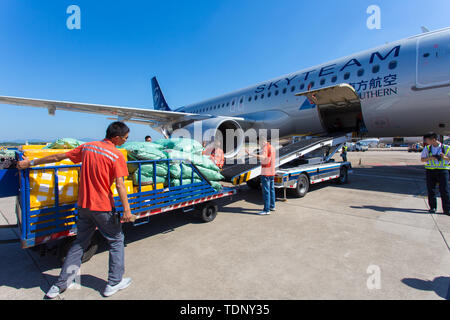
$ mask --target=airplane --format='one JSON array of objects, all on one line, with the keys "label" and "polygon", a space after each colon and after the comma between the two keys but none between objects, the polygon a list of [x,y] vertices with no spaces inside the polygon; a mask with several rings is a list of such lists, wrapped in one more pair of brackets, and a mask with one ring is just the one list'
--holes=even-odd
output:
[{"label": "airplane", "polygon": [[339,132],[352,133],[356,132],[366,137],[420,136],[429,131],[434,131],[441,135],[450,135],[450,26],[443,29],[425,33],[390,43],[320,65],[289,74],[214,98],[175,109],[169,107],[156,78],[152,79],[154,109],[125,107],[0,96],[0,103],[15,105],[47,108],[50,115],[54,115],[56,110],[75,111],[113,116],[122,121],[147,124],[160,131],[168,138],[179,128],[193,133],[196,125],[201,124],[202,129],[225,135],[227,129],[234,130],[235,135],[231,142],[225,141],[226,158],[235,157],[244,145],[246,132],[251,129],[279,129],[279,138],[302,135],[332,135]]}]

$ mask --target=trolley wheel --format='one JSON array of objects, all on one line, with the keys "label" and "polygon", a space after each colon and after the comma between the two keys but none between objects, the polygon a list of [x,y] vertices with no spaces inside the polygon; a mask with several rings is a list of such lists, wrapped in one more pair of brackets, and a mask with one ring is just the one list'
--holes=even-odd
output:
[{"label": "trolley wheel", "polygon": [[216,218],[218,210],[218,206],[214,204],[206,204],[200,208],[199,211],[199,217],[202,221],[207,223],[210,222],[211,222]]},{"label": "trolley wheel", "polygon": [[347,184],[349,180],[348,177],[348,168],[344,166],[342,166],[340,170],[340,174],[339,178],[337,178],[336,182],[339,184]]},{"label": "trolley wheel", "polygon": [[259,177],[257,178],[252,179],[248,181],[247,182],[247,186],[252,189],[256,190],[260,190],[261,188],[261,181]]},{"label": "trolley wheel", "polygon": [[[100,238],[99,234],[96,232],[92,238],[91,241],[90,245],[88,247],[84,252],[82,258],[82,263],[88,262],[95,254],[97,251],[99,246]],[[59,254],[59,258],[62,264],[63,264],[68,253],[74,241],[75,241],[76,237],[71,237],[63,240],[63,242],[60,246]]]},{"label": "trolley wheel", "polygon": [[305,174],[301,174],[298,179],[296,188],[294,190],[295,195],[299,198],[301,198],[305,197],[309,190],[310,184],[309,177]]}]

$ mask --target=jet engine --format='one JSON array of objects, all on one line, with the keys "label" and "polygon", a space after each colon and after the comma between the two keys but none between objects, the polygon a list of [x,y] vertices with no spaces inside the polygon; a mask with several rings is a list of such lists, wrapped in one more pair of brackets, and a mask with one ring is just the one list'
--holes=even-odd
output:
[{"label": "jet engine", "polygon": [[207,119],[209,120],[197,121],[180,127],[172,132],[171,137],[182,137],[194,139],[202,143],[205,141],[208,143],[214,141],[220,141],[225,154],[225,158],[232,158],[236,156],[244,145],[244,132],[240,124],[235,119],[219,118]]}]

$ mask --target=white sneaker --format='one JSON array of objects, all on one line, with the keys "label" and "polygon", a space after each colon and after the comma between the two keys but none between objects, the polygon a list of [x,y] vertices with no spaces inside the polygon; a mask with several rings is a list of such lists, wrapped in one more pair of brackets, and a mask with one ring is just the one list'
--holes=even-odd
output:
[{"label": "white sneaker", "polygon": [[118,284],[114,286],[112,286],[108,284],[105,289],[103,293],[103,294],[105,297],[109,297],[113,295],[119,291],[124,289],[128,287],[131,283],[132,279],[130,278],[123,278],[121,282]]},{"label": "white sneaker", "polygon": [[272,208],[274,209],[270,209],[271,212],[276,212],[276,208]]},{"label": "white sneaker", "polygon": [[53,285],[46,294],[46,297],[49,299],[55,299],[61,292],[60,288],[55,285]]},{"label": "white sneaker", "polygon": [[[61,290],[58,286],[54,285],[53,285],[46,294],[46,297],[50,299],[55,299],[57,296],[67,290]],[[70,289],[77,283],[73,282],[72,282],[68,287],[67,289]]]},{"label": "white sneaker", "polygon": [[259,215],[270,215],[270,212],[262,211],[257,214]]}]

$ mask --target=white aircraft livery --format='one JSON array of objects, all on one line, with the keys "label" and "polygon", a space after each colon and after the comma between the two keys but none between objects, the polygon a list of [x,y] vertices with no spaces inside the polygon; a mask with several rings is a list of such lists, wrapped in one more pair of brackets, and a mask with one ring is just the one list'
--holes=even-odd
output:
[{"label": "white aircraft livery", "polygon": [[296,135],[324,135],[357,132],[369,137],[418,136],[433,130],[442,135],[450,135],[450,27],[404,39],[304,70],[293,73],[205,101],[173,109],[168,106],[156,78],[152,79],[154,109],[112,106],[1,96],[0,103],[47,108],[50,115],[54,115],[56,110],[73,111],[109,115],[124,121],[147,124],[169,136],[177,129],[182,128],[192,132],[196,123],[201,121],[203,131],[209,129],[225,135],[226,129],[235,129],[236,137],[232,148],[224,147],[229,157],[236,155],[242,147],[246,130],[278,129],[280,138]]}]

